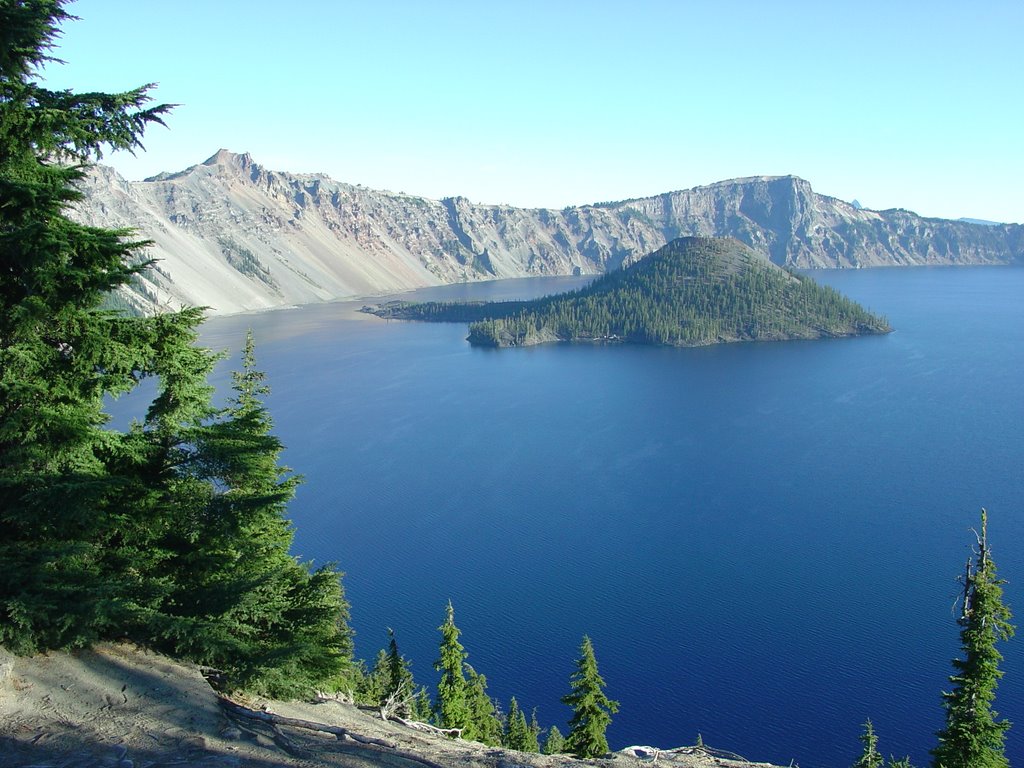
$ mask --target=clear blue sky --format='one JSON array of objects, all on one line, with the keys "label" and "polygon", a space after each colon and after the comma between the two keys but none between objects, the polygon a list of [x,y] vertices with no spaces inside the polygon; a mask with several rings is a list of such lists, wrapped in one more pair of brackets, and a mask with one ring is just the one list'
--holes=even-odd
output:
[{"label": "clear blue sky", "polygon": [[57,55],[68,63],[45,70],[49,86],[85,90],[122,90],[157,81],[156,100],[180,104],[163,128],[148,131],[145,155],[112,155],[106,160],[132,180],[198,163],[222,147],[248,153],[268,169],[326,173],[337,180],[432,197],[463,195],[477,202],[552,207],[650,195],[740,176],[794,174],[807,179],[820,192],[875,208],[904,207],[924,215],[1024,222],[1024,66],[1021,59],[1024,4],[1018,0],[901,2],[892,0],[835,3],[750,0],[470,1],[214,0],[80,0],[68,6],[82,20],[66,24]]}]

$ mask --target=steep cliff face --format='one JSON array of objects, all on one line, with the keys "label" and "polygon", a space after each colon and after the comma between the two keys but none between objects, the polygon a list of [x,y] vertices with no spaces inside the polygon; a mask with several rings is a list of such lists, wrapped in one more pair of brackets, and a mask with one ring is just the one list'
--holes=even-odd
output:
[{"label": "steep cliff face", "polygon": [[526,276],[599,273],[629,264],[681,235],[732,236],[766,254],[777,264],[805,267],[1009,263],[1023,259],[1024,227],[922,218],[905,211],[871,212],[813,192],[808,182],[791,176],[738,179],[642,199],[554,210],[478,205],[459,197],[439,201],[342,184],[325,176],[268,171],[246,155],[220,151],[200,165],[140,182],[127,182],[109,168],[98,167],[84,183],[85,198],[76,214],[85,223],[108,227],[130,227],[155,243],[145,255],[159,262],[124,300],[145,312],[187,304],[208,305],[215,314],[399,291],[441,283]]},{"label": "steep cliff face", "polygon": [[925,218],[904,210],[875,211],[859,208],[840,200],[815,193],[807,181],[793,176],[741,178],[646,199],[623,202],[614,207],[638,210],[661,229],[683,235],[732,236],[765,253],[776,264],[804,268],[818,268],[960,264],[993,264],[1019,262],[1024,254],[1024,228],[1019,225],[985,226],[962,221]]}]

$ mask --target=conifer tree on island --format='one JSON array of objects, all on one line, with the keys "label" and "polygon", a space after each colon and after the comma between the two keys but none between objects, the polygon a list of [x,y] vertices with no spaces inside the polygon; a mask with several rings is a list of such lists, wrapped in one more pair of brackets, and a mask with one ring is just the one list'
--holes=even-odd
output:
[{"label": "conifer tree on island", "polygon": [[597,757],[609,752],[605,732],[611,721],[611,714],[618,712],[618,702],[609,700],[603,690],[605,683],[599,673],[592,643],[589,637],[585,635],[581,647],[581,654],[577,662],[577,668],[570,679],[571,692],[562,698],[562,702],[573,708],[573,715],[569,722],[570,731],[565,740],[564,749],[581,758]]},{"label": "conifer tree on island", "polygon": [[954,674],[949,678],[954,690],[943,694],[946,713],[946,725],[938,734],[939,744],[932,752],[934,768],[1007,768],[1009,763],[1005,756],[1004,739],[1009,723],[999,719],[992,706],[998,681],[1003,675],[999,667],[1002,657],[996,646],[997,641],[1009,639],[1014,633],[1009,608],[1003,603],[1001,586],[1004,582],[998,578],[987,542],[987,512],[983,509],[981,515],[981,528],[974,560],[968,559],[964,578],[963,605],[959,621],[963,658],[953,659]]}]

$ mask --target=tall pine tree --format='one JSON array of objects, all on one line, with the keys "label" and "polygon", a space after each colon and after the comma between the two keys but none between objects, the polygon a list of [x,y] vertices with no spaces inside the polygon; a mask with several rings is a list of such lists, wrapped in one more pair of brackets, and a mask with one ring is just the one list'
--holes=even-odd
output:
[{"label": "tall pine tree", "polygon": [[584,635],[576,670],[570,678],[571,692],[562,698],[562,702],[573,708],[573,715],[569,722],[570,730],[565,741],[565,749],[581,758],[598,757],[608,752],[608,745],[605,733],[612,714],[618,711],[618,702],[609,700],[603,691],[605,684],[599,673],[592,643],[589,637]]},{"label": "tall pine tree", "polygon": [[[142,319],[104,310],[104,298],[148,266],[128,232],[85,227],[67,217],[67,208],[82,197],[75,187],[102,149],[136,149],[145,126],[161,122],[168,106],[147,108],[149,86],[120,94],[53,92],[39,86],[32,76],[49,57],[60,23],[70,18],[60,0],[0,3],[0,327],[0,642],[18,652],[85,645],[97,639],[126,637],[226,669],[234,684],[277,693],[305,691],[341,670],[351,654],[347,610],[337,573],[331,568],[312,569],[287,554],[292,532],[282,514],[296,483],[278,463],[281,446],[270,433],[260,374],[254,367],[250,345],[228,410],[214,410],[207,378],[215,357],[195,344],[202,311],[193,308]],[[103,399],[131,391],[144,377],[158,377],[159,387],[143,421],[124,432],[108,429]]]},{"label": "tall pine tree", "polygon": [[466,701],[468,712],[468,719],[463,734],[463,738],[480,742],[492,746],[499,746],[502,742],[502,726],[494,702],[487,693],[487,681],[485,676],[476,672],[472,666],[466,663],[464,669],[466,676]]},{"label": "tall pine tree", "polygon": [[315,571],[289,554],[293,533],[285,513],[299,480],[280,464],[281,442],[272,433],[272,420],[263,400],[269,393],[263,373],[256,368],[254,341],[250,331],[243,347],[242,368],[233,374],[233,394],[225,410],[192,429],[194,457],[189,475],[214,489],[189,527],[186,541],[179,534],[169,547],[177,553],[174,565],[181,575],[168,609],[195,622],[195,648],[176,643],[199,661],[226,669],[238,683],[257,691],[282,695],[297,694],[334,675],[351,663],[352,643],[347,625],[348,609],[336,573],[329,565]]},{"label": "tall pine tree", "polygon": [[946,713],[946,725],[938,734],[939,745],[932,751],[934,768],[1007,768],[1009,764],[1004,752],[1004,737],[1010,723],[999,719],[992,707],[997,684],[1003,673],[999,668],[1002,656],[996,647],[998,641],[1009,639],[1014,633],[1010,612],[1002,600],[1002,581],[997,576],[987,541],[987,512],[983,509],[981,515],[981,531],[978,537],[978,550],[973,562],[968,560],[964,579],[963,606],[959,622],[963,658],[953,659],[954,674],[950,678],[953,690],[943,694]]},{"label": "tall pine tree", "polygon": [[450,600],[447,605],[445,622],[438,628],[442,637],[439,650],[439,656],[433,667],[441,673],[437,688],[437,696],[434,707],[435,718],[441,727],[464,729],[470,720],[466,691],[467,687],[463,667],[464,661],[468,655],[459,641],[460,631],[454,623],[454,610]]},{"label": "tall pine tree", "polygon": [[[104,430],[103,397],[130,391],[151,361],[154,320],[130,322],[100,309],[104,296],[145,267],[135,253],[144,243],[127,240],[128,233],[82,226],[68,219],[67,208],[82,197],[74,185],[83,178],[86,163],[106,149],[135,149],[146,125],[161,122],[168,106],[147,107],[149,86],[118,94],[57,92],[42,88],[33,78],[53,48],[60,23],[70,18],[59,1],[0,2],[0,305],[0,641],[17,651],[84,644],[104,634],[126,612],[124,582],[130,582],[131,600],[152,601],[134,573],[113,574],[103,558],[122,542],[119,478],[109,476],[107,462],[120,451],[119,437]],[[168,318],[166,324],[189,325],[196,317],[189,313]]]}]

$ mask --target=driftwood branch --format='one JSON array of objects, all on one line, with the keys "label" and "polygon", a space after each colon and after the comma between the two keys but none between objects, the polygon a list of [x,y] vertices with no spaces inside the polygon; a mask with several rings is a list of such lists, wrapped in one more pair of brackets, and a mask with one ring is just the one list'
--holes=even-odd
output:
[{"label": "driftwood branch", "polygon": [[227,699],[221,698],[220,702],[223,707],[234,714],[246,718],[278,725],[283,725],[308,730],[331,734],[340,739],[347,738],[362,744],[373,745],[395,750],[397,745],[383,740],[366,737],[353,733],[347,729],[342,727],[287,717],[268,712],[249,709]]},{"label": "driftwood branch", "polygon": [[462,738],[462,728],[440,728],[424,722],[408,720],[397,716],[391,716],[391,720],[409,728],[447,737],[450,738]]},{"label": "driftwood branch", "polygon": [[408,689],[407,681],[402,681],[396,690],[392,691],[379,706],[380,716],[382,720],[387,721],[397,716],[398,711],[407,709],[411,695]]}]

